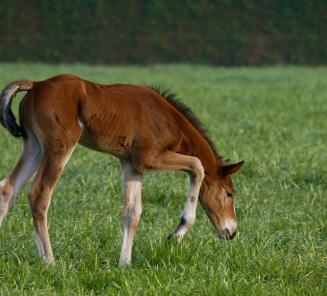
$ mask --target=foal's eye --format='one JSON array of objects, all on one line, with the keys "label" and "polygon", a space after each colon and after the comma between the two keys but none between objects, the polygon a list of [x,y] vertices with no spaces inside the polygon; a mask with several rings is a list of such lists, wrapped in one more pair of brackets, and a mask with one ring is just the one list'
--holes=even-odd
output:
[{"label": "foal's eye", "polygon": [[233,196],[233,193],[229,192],[226,192],[227,196],[228,198],[229,196],[229,198]]}]

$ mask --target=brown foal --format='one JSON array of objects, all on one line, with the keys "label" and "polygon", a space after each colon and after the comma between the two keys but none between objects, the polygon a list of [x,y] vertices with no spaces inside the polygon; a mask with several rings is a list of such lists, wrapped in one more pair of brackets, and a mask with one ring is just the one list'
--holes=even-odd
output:
[{"label": "brown foal", "polygon": [[[190,110],[171,96],[149,87],[123,84],[103,85],[86,81],[72,75],[60,75],[43,81],[37,82],[22,80],[10,83],[3,91],[0,98],[0,122],[14,136],[23,138],[23,150],[20,160],[8,178],[0,182],[0,226],[9,208],[13,205],[20,189],[37,173],[28,194],[34,223],[39,253],[47,264],[54,260],[47,225],[47,214],[53,190],[77,143],[98,151],[109,153],[119,158],[122,167],[124,188],[124,231],[119,265],[124,266],[130,264],[133,240],[142,213],[141,198],[142,177],[144,172],[159,171],[184,171],[190,174],[190,184],[189,191],[179,225],[172,235],[180,241],[195,221],[198,197],[209,218],[217,230],[219,236],[229,239],[234,237],[237,225],[234,204],[234,190],[230,175],[239,170],[243,163],[229,164],[220,157],[198,120]],[[19,113],[20,125],[18,125],[11,109],[11,103],[15,94],[21,91],[28,91],[20,103]]]}]

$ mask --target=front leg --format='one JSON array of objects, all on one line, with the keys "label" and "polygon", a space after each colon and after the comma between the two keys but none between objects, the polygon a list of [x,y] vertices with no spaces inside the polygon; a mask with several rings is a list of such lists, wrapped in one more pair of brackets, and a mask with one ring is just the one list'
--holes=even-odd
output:
[{"label": "front leg", "polygon": [[190,175],[190,186],[188,195],[180,221],[180,223],[176,230],[168,236],[169,241],[175,235],[178,243],[180,243],[187,231],[191,228],[195,221],[196,215],[196,210],[199,192],[204,176],[204,171],[200,161],[194,159],[193,170]]},{"label": "front leg", "polygon": [[124,199],[124,210],[123,214],[124,218],[124,230],[121,251],[120,255],[119,264],[122,267],[130,265],[131,261],[131,256],[134,236],[137,229],[142,211],[141,198],[142,178],[142,174],[136,171],[130,163],[126,162],[122,162],[123,177]]},{"label": "front leg", "polygon": [[194,224],[196,216],[196,210],[199,193],[204,176],[204,169],[200,160],[193,156],[184,155],[170,151],[165,151],[155,155],[152,153],[146,153],[142,151],[138,153],[135,153],[138,158],[134,159],[138,170],[143,172],[146,171],[184,171],[190,173],[190,187],[188,195],[181,218],[180,223],[176,230],[168,237],[171,238],[176,236],[179,243],[185,234],[191,227]]}]

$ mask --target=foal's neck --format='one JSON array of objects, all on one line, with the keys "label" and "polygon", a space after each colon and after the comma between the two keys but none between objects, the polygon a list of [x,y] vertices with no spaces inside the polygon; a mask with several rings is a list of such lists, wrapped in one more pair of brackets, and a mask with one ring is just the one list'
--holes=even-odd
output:
[{"label": "foal's neck", "polygon": [[214,150],[213,144],[208,142],[207,139],[200,135],[200,136],[197,140],[197,141],[196,145],[193,145],[191,150],[191,155],[197,157],[201,162],[204,169],[206,175],[216,175],[220,166],[222,166],[224,161],[223,160],[221,156]]}]

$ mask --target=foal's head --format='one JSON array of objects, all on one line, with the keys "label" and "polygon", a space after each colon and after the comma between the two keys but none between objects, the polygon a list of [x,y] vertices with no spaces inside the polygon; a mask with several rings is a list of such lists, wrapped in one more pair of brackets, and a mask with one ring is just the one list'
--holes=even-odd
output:
[{"label": "foal's head", "polygon": [[244,162],[243,161],[236,164],[231,164],[220,166],[216,176],[208,175],[204,178],[200,194],[200,199],[199,199],[209,218],[217,230],[220,238],[232,239],[236,235],[237,222],[234,204],[234,190],[232,181],[230,175],[236,172],[240,169]]}]

